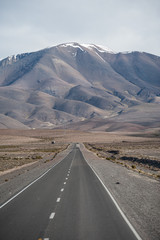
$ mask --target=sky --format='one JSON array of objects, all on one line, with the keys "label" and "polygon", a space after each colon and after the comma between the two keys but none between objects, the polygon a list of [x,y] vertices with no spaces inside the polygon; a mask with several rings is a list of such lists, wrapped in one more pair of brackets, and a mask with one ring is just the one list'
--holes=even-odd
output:
[{"label": "sky", "polygon": [[130,51],[142,51],[151,53],[160,56],[160,0],[74,0],[0,0],[0,59],[10,56],[26,52],[32,52],[64,43],[70,42],[87,43],[99,44],[108,47],[117,52]]}]

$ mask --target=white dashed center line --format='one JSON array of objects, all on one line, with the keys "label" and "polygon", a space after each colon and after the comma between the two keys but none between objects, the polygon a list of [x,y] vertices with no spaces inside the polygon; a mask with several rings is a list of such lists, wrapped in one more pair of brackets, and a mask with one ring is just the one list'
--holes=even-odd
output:
[{"label": "white dashed center line", "polygon": [[60,202],[60,199],[62,198],[57,198],[57,202]]},{"label": "white dashed center line", "polygon": [[55,215],[54,211],[53,214],[52,212],[50,216],[49,219],[53,219]]},{"label": "white dashed center line", "polygon": [[[73,161],[72,159],[72,162],[67,174],[67,177],[64,179],[67,181],[69,179],[71,168]],[[52,212],[49,217],[50,221],[52,218],[53,220],[56,214],[56,209],[55,207],[55,212]],[[63,194],[60,194],[60,195],[59,199],[58,197],[56,201],[57,203],[61,201],[61,198]],[[40,238],[37,240],[51,240],[48,238],[42,238],[44,239]],[[64,188],[60,188],[62,189],[59,191],[63,192],[64,190]],[[66,182],[64,182],[64,185],[66,185]],[[52,222],[51,220],[50,225]],[[47,233],[46,235],[48,235]],[[75,159],[75,156],[74,157]]]}]

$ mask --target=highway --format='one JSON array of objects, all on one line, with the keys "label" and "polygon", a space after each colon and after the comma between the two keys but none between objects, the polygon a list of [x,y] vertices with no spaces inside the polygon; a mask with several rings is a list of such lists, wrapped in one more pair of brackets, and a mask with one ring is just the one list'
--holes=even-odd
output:
[{"label": "highway", "polygon": [[10,201],[2,206],[0,209],[0,239],[3,240],[84,240],[139,240],[142,239],[129,226],[102,184],[85,160],[77,144],[75,144],[72,150],[64,159],[45,174]]}]

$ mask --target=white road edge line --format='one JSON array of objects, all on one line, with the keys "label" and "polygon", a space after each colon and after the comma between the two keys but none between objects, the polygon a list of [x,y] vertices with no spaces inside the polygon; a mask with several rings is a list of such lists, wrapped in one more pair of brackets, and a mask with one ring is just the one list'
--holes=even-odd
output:
[{"label": "white road edge line", "polygon": [[60,202],[61,198],[57,198],[57,201],[55,202]]},{"label": "white road edge line", "polygon": [[96,172],[92,166],[87,162],[85,158],[84,158],[89,167],[90,167],[101,183],[107,192],[117,208],[123,218],[133,233],[137,239],[138,240],[142,240],[142,239],[132,225],[123,212],[116,201],[113,197],[112,195],[101,179]]},{"label": "white road edge line", "polygon": [[49,219],[53,219],[55,215],[54,211],[53,214],[52,212],[50,216]]},{"label": "white road edge line", "polygon": [[66,158],[63,159],[59,162],[55,164],[55,165],[50,168],[40,176],[32,182],[29,184],[24,188],[16,194],[11,198],[4,203],[0,206],[0,210],[2,208],[10,202],[19,195],[32,185],[39,180],[44,176],[51,170],[64,160]]},{"label": "white road edge line", "polygon": [[66,184],[66,182],[63,183]]},{"label": "white road edge line", "polygon": [[61,191],[62,193],[64,190],[64,188],[62,188]]},{"label": "white road edge line", "polygon": [[49,240],[49,238],[44,238],[44,240]]}]

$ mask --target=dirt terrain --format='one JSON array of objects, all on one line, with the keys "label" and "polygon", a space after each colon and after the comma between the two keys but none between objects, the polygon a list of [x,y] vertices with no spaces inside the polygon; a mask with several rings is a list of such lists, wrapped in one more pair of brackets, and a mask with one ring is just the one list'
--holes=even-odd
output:
[{"label": "dirt terrain", "polygon": [[[85,146],[96,153],[100,157],[114,162],[120,164],[140,173],[144,173],[154,177],[160,178],[160,139],[158,138],[143,137],[124,135],[120,133],[92,132],[84,132],[64,129],[54,130],[18,130],[0,129],[0,175],[4,174],[7,170],[16,168],[26,164],[31,164],[35,162],[44,162],[49,161],[55,157],[57,153],[65,149],[69,143],[77,142],[81,143],[85,142]],[[55,144],[51,143],[55,140]]]},{"label": "dirt terrain", "polygon": [[43,163],[47,163],[48,161],[52,161],[59,152],[62,151],[67,148],[68,144],[56,143],[56,141],[53,145],[54,138],[45,136],[37,135],[37,134],[32,137],[30,133],[26,132],[26,134],[25,135],[23,131],[11,131],[11,132],[7,130],[4,135],[2,130],[0,133],[0,176],[5,174],[6,173],[19,169],[23,166],[35,164],[36,162]]},{"label": "dirt terrain", "polygon": [[129,141],[128,143],[127,141],[108,143],[86,143],[85,146],[90,150],[96,153],[98,157],[105,159],[106,161],[108,160],[121,165],[127,168],[137,172],[141,174],[144,174],[150,177],[153,177],[160,180],[160,141],[159,139],[155,140],[155,139],[151,141],[150,138],[148,141],[138,142],[133,142]]}]

